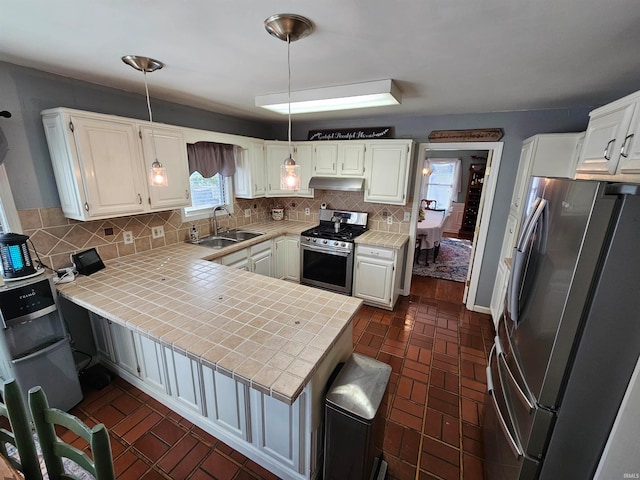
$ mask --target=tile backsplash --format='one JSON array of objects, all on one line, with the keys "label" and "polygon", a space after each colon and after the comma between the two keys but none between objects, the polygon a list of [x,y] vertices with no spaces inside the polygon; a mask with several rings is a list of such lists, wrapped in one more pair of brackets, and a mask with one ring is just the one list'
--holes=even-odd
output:
[{"label": "tile backsplash", "polygon": [[[212,230],[211,219],[183,222],[180,210],[176,210],[84,222],[65,218],[60,207],[27,209],[18,211],[24,233],[29,236],[42,262],[55,269],[71,265],[70,254],[95,247],[103,259],[110,259],[188,240],[191,225],[195,224],[201,236],[209,235]],[[237,228],[261,221],[270,220],[271,207],[282,206],[285,210],[285,219],[318,223],[318,212],[322,203],[326,203],[329,209],[369,212],[368,226],[370,230],[409,234],[409,222],[403,221],[404,213],[411,211],[411,205],[399,206],[363,202],[363,192],[347,192],[316,190],[314,199],[294,197],[265,198],[249,200],[235,199],[232,217],[218,216],[218,224],[222,227]],[[164,226],[164,237],[152,239],[152,227]],[[124,244],[123,234],[126,230],[133,233],[134,243]],[[390,215],[393,224],[386,223]],[[304,213],[308,207],[310,215]]]}]

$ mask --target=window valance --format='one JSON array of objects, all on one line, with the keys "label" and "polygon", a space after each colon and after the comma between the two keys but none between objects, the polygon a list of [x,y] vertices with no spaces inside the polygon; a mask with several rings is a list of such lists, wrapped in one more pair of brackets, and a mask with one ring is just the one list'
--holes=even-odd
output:
[{"label": "window valance", "polygon": [[240,147],[236,145],[213,142],[203,142],[205,141],[192,144],[187,144],[187,150],[190,175],[196,171],[206,178],[210,178],[214,176],[218,173],[225,177],[233,176],[236,170],[236,155],[238,155]]}]

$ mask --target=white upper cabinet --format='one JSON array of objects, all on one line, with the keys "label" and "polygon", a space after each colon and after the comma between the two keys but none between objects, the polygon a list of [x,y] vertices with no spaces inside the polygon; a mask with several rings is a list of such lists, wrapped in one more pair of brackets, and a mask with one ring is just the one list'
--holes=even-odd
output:
[{"label": "white upper cabinet", "polygon": [[234,176],[235,196],[239,198],[251,199],[264,197],[266,192],[264,145],[264,141],[251,141],[247,147],[242,149],[241,154],[236,160],[236,172]]},{"label": "white upper cabinet", "polygon": [[140,133],[143,149],[145,174],[148,175],[157,153],[157,159],[164,166],[168,180],[168,185],[164,187],[149,186],[150,209],[162,209],[182,207],[191,205],[190,194],[189,174],[186,145],[182,132],[179,129],[153,125],[153,129],[149,126],[140,126]]},{"label": "white upper cabinet", "polygon": [[365,157],[365,183],[364,202],[405,205],[407,200],[407,190],[409,175],[409,166],[411,162],[411,155],[413,142],[409,140],[380,140],[368,142]]},{"label": "white upper cabinet", "polygon": [[312,175],[313,165],[312,166],[313,146],[309,143],[297,143],[292,145],[293,149],[293,156],[297,165],[300,165],[300,173],[301,177],[300,190],[285,190],[280,188],[280,167],[289,155],[289,147],[287,142],[265,142],[266,159],[265,164],[267,171],[266,173],[267,185],[266,197],[283,197],[292,196],[313,198],[313,189],[309,189],[309,181]]},{"label": "white upper cabinet", "polygon": [[364,173],[364,157],[366,148],[366,144],[362,142],[345,141],[327,142],[314,142],[313,147],[313,155],[314,175],[321,176],[333,176],[362,177]]},{"label": "white upper cabinet", "polygon": [[42,111],[45,131],[62,208],[66,217],[78,220],[90,220],[129,215],[189,205],[188,170],[185,145],[179,130],[154,124],[154,133],[158,158],[166,168],[169,176],[169,186],[166,191],[152,191],[148,183],[148,168],[153,161],[152,145],[148,144],[143,149],[141,144],[151,142],[151,131],[146,129],[149,123],[114,116],[97,114],[62,108]]},{"label": "white upper cabinet", "polygon": [[591,112],[581,155],[576,171],[576,178],[587,179],[600,179],[618,181],[640,181],[640,143],[637,139],[640,135],[640,91],[632,94]]}]

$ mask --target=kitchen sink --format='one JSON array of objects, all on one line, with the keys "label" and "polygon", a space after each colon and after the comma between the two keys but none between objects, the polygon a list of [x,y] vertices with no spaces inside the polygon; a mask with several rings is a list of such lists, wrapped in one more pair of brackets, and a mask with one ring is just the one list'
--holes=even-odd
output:
[{"label": "kitchen sink", "polygon": [[204,237],[197,243],[198,245],[216,249],[220,249],[244,241],[263,235],[263,232],[247,230],[238,230],[234,229],[215,236]]},{"label": "kitchen sink", "polygon": [[238,239],[230,238],[219,236],[213,236],[211,237],[207,237],[200,239],[197,245],[218,249],[224,248],[231,245],[238,243]]}]

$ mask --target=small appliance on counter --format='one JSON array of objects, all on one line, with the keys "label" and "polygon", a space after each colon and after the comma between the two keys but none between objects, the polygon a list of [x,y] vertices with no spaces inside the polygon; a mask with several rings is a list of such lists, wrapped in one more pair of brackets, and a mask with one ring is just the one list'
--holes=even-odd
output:
[{"label": "small appliance on counter", "polygon": [[57,293],[50,275],[37,278],[31,278],[9,283],[0,288],[0,381],[15,378],[22,392],[25,406],[28,412],[27,394],[30,387],[41,385],[48,397],[50,406],[67,411],[82,400],[82,393],[67,333],[58,306]]},{"label": "small appliance on counter", "polygon": [[33,264],[27,245],[28,236],[14,233],[0,234],[0,257],[1,261],[0,266],[1,270],[0,273],[5,281],[12,281],[21,280],[39,275],[44,272],[44,269],[36,269]]}]

